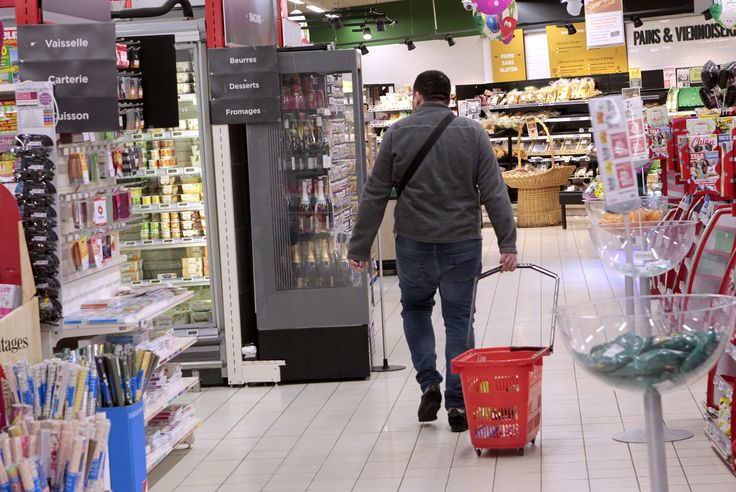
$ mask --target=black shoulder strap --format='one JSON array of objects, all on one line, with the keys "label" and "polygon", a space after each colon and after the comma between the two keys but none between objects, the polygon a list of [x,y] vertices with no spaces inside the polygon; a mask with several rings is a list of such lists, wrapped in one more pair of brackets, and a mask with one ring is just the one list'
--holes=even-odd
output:
[{"label": "black shoulder strap", "polygon": [[399,197],[414,175],[419,167],[421,165],[428,153],[448,126],[454,120],[455,116],[451,111],[439,124],[434,130],[422,146],[396,188],[397,199]]}]

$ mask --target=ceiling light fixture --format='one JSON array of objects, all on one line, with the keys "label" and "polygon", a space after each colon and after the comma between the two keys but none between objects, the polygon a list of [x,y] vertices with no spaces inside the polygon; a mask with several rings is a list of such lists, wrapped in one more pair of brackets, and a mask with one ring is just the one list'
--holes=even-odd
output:
[{"label": "ceiling light fixture", "polygon": [[577,30],[573,23],[566,23],[565,26],[569,35],[573,35],[577,33]]},{"label": "ceiling light fixture", "polygon": [[362,29],[362,36],[364,40],[371,40],[373,36],[371,30],[369,26],[363,26]]},{"label": "ceiling light fixture", "polygon": [[408,38],[405,42],[405,43],[409,52],[413,50],[417,48],[416,47],[413,41],[409,39]]},{"label": "ceiling light fixture", "polygon": [[311,11],[317,13],[324,13],[325,11],[326,10],[316,5],[308,4],[306,8]]},{"label": "ceiling light fixture", "polygon": [[360,49],[362,55],[367,55],[369,52],[368,48],[362,43],[361,43],[358,48]]},{"label": "ceiling light fixture", "polygon": [[288,0],[292,3],[296,5],[303,5],[305,2],[302,0]]},{"label": "ceiling light fixture", "polygon": [[385,22],[382,20],[378,20],[376,23],[376,28],[377,32],[385,32]]},{"label": "ceiling light fixture", "polygon": [[444,39],[445,39],[450,47],[454,46],[456,43],[453,38],[450,34],[447,34]]},{"label": "ceiling light fixture", "polygon": [[344,27],[344,24],[342,20],[339,16],[333,15],[335,16],[332,16],[328,17],[333,28],[336,29],[340,29]]},{"label": "ceiling light fixture", "polygon": [[642,27],[644,23],[643,23],[642,19],[638,16],[635,16],[631,18],[633,25],[635,28],[639,28]]},{"label": "ceiling light fixture", "polygon": [[302,15],[303,13],[301,9],[295,8],[297,9],[293,9],[289,14],[289,16]]}]

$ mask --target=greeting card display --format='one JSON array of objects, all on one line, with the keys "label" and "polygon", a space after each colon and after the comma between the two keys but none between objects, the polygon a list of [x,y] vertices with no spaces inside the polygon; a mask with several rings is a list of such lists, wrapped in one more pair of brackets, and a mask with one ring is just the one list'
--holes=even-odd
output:
[{"label": "greeting card display", "polygon": [[[687,147],[681,150],[682,161],[681,170],[683,179],[687,182],[687,192],[693,194],[704,194],[716,199],[733,199],[734,155],[733,139],[734,131],[734,119],[730,117],[721,118],[694,118],[686,120],[687,138]],[[680,141],[684,141],[684,136],[680,135]]]}]

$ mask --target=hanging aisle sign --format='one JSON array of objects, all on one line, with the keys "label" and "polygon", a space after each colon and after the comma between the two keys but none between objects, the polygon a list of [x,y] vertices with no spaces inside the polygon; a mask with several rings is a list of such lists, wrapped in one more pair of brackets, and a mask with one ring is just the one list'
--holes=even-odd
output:
[{"label": "hanging aisle sign", "polygon": [[45,25],[21,25],[18,29],[19,74],[21,81],[47,81],[53,83],[59,111],[57,129],[60,133],[73,132],[113,131],[119,129],[117,77],[114,24],[100,23]]},{"label": "hanging aisle sign", "polygon": [[585,21],[587,45],[588,49],[595,48],[624,45],[625,41],[625,36],[623,14],[623,0],[587,0],[584,4],[585,12]]},{"label": "hanging aisle sign", "polygon": [[517,29],[512,40],[507,44],[499,40],[495,40],[491,41],[491,50],[493,74],[493,82],[505,82],[526,80],[526,67],[524,37],[523,30]]},{"label": "hanging aisle sign", "polygon": [[603,48],[589,49],[587,45],[585,23],[575,23],[577,34],[570,35],[565,27],[550,26],[546,27],[550,64],[551,78],[564,77],[574,77],[598,74],[627,73],[628,67],[626,46],[619,46]]},{"label": "hanging aisle sign", "polygon": [[278,122],[281,115],[280,89],[276,48],[272,46],[257,46],[257,47],[223,48],[209,50],[210,86],[211,95],[210,99],[211,117],[213,124],[232,124]]}]

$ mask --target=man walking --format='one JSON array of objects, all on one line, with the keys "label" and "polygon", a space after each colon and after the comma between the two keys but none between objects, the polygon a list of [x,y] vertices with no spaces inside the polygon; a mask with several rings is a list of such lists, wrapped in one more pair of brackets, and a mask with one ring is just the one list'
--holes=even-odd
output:
[{"label": "man walking", "polygon": [[440,71],[427,71],[420,74],[414,83],[413,114],[394,124],[384,136],[373,171],[363,190],[349,250],[350,265],[361,271],[367,268],[372,244],[379,229],[392,188],[396,188],[398,197],[395,216],[396,251],[404,331],[422,392],[418,415],[419,422],[435,421],[441,405],[441,376],[436,367],[435,337],[432,325],[432,313],[436,291],[440,291],[441,305],[446,333],[446,380],[445,403],[451,428],[455,433],[468,430],[460,377],[451,371],[451,360],[466,351],[474,277],[481,272],[482,252],[480,203],[485,206],[498,239],[503,272],[516,269],[516,227],[508,195],[489,138],[479,124],[467,118],[456,118],[448,107],[451,89],[450,79]]}]

